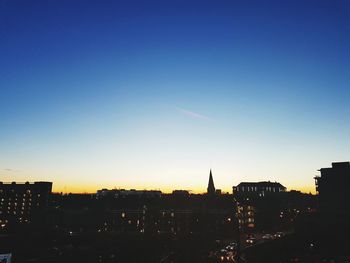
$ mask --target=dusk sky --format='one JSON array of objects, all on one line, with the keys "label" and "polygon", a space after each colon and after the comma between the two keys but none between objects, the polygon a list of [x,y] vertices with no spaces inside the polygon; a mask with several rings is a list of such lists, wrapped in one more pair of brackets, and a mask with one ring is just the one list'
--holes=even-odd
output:
[{"label": "dusk sky", "polygon": [[166,191],[184,189],[205,192],[211,168],[216,187],[231,192],[231,187],[243,181],[278,181],[290,189],[314,192],[314,176],[318,174],[317,169],[330,166],[333,161],[350,161],[350,0],[286,0],[282,1],[242,0],[182,1],[173,0],[153,1],[104,1],[52,0],[32,1],[0,0],[0,181],[53,181],[54,191],[75,192],[92,192],[102,188],[160,189]]}]

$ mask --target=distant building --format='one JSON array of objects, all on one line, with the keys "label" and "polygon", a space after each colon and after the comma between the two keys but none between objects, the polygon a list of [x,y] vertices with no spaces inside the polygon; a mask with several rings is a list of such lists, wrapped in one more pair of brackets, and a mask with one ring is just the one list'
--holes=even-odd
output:
[{"label": "distant building", "polygon": [[215,192],[216,195],[221,195],[222,193],[221,189],[216,189]]},{"label": "distant building", "polygon": [[173,190],[172,193],[172,195],[177,196],[185,197],[189,197],[190,193],[189,191],[185,190]]},{"label": "distant building", "polygon": [[319,202],[321,211],[326,212],[335,212],[333,211],[350,213],[350,209],[348,189],[350,184],[350,162],[334,162],[330,168],[322,168],[318,171],[320,171],[321,175],[315,177],[316,190],[319,196]]},{"label": "distant building", "polygon": [[130,197],[135,196],[133,197],[153,198],[160,198],[162,194],[162,192],[158,190],[140,190],[132,189],[128,190],[122,189],[114,189],[110,190],[106,189],[97,190],[96,197],[99,198],[110,196],[115,198]]},{"label": "distant building", "polygon": [[246,196],[263,197],[267,195],[276,194],[286,191],[286,187],[285,187],[281,184],[277,182],[263,181],[265,182],[243,182],[233,188],[233,194],[240,196]]},{"label": "distant building", "polygon": [[207,194],[210,195],[215,195],[216,192],[213,179],[212,172],[210,169],[209,180],[207,190]]},{"label": "distant building", "polygon": [[48,206],[48,201],[52,188],[52,182],[16,183],[15,182],[7,183],[0,182],[0,224],[1,228],[5,228],[9,225],[23,224],[27,224],[33,221],[39,222],[42,218],[43,213]]}]

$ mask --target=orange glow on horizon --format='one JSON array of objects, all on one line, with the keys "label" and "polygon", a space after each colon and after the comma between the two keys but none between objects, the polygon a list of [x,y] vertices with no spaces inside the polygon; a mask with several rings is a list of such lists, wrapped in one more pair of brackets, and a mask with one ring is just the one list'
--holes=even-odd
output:
[{"label": "orange glow on horizon", "polygon": [[[194,194],[202,194],[206,193],[206,189],[198,188],[188,188],[179,186],[170,188],[171,187],[152,187],[148,186],[142,187],[132,187],[128,186],[122,187],[113,187],[107,186],[101,187],[90,185],[82,186],[72,185],[65,187],[60,186],[56,187],[53,184],[53,193],[62,193],[67,194],[65,193],[84,194],[92,194],[97,192],[97,190],[106,189],[125,189],[148,190],[159,190],[166,194],[170,193],[174,190],[186,190]],[[287,187],[287,191],[295,190],[306,194],[310,193],[312,194],[316,194],[315,186],[305,186],[303,187]],[[232,194],[232,188],[221,189],[221,193],[227,193]]]}]

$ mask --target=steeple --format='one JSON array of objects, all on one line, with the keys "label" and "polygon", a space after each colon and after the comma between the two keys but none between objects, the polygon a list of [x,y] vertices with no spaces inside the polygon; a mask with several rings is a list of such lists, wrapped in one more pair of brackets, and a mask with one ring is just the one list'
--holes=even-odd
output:
[{"label": "steeple", "polygon": [[207,194],[212,195],[216,194],[215,193],[215,188],[213,178],[211,168],[210,170],[209,179],[207,191]]}]

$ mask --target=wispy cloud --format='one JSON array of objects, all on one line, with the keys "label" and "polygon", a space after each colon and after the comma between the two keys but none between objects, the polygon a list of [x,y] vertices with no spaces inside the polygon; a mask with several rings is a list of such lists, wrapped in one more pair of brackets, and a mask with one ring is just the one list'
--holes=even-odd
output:
[{"label": "wispy cloud", "polygon": [[11,172],[17,172],[18,170],[7,168],[5,168],[1,170],[4,170],[2,171]]},{"label": "wispy cloud", "polygon": [[177,106],[176,110],[183,114],[187,116],[195,119],[199,119],[208,121],[212,121],[212,119],[204,115],[185,109],[181,108],[179,108]]}]

